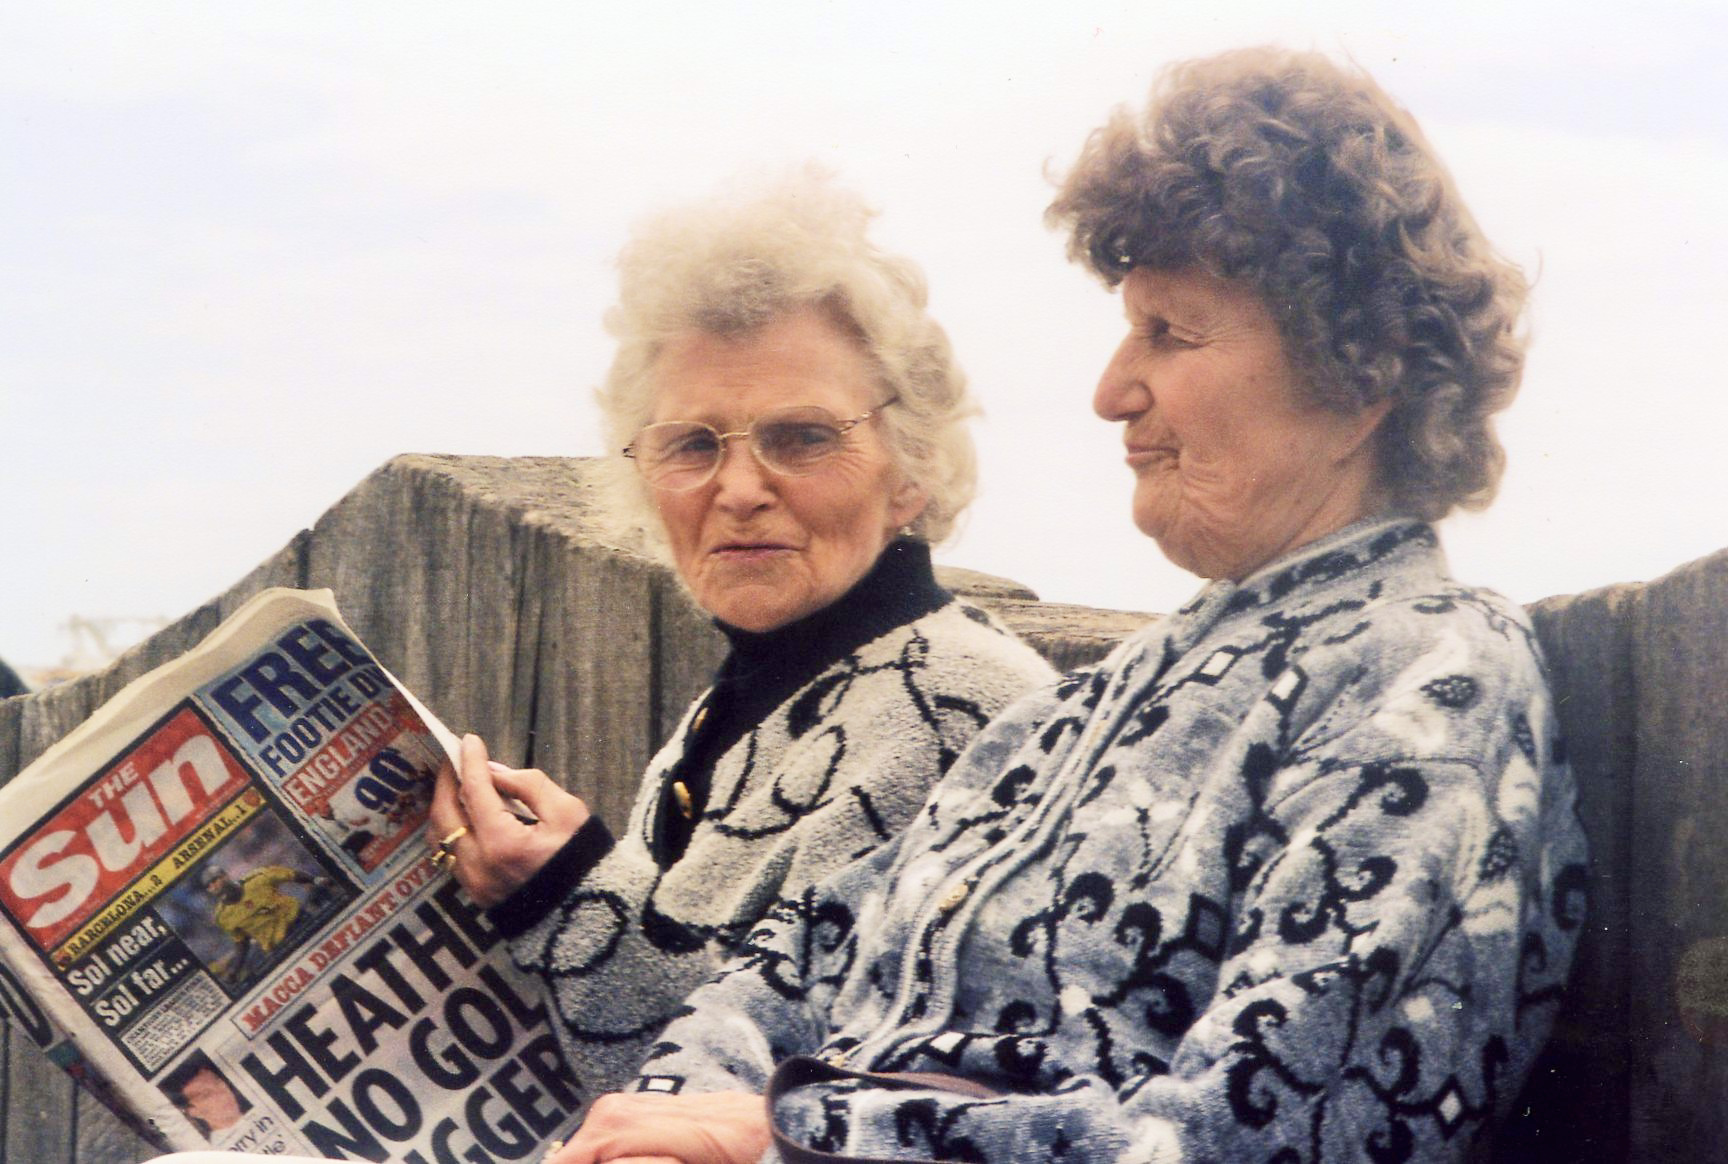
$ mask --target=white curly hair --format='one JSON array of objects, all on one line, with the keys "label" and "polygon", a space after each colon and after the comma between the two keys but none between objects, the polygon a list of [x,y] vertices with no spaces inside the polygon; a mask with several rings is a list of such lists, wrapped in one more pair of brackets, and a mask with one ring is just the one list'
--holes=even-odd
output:
[{"label": "white curly hair", "polygon": [[927,286],[922,272],[911,260],[880,251],[866,235],[875,210],[813,165],[747,190],[731,189],[710,199],[658,213],[639,222],[618,260],[621,290],[604,323],[619,346],[598,395],[609,443],[608,503],[614,518],[639,531],[650,550],[665,555],[665,539],[647,486],[621,451],[652,418],[657,388],[654,365],[669,341],[691,331],[730,336],[748,333],[808,307],[822,308],[853,333],[897,404],[879,414],[885,442],[903,477],[922,487],[929,501],[910,534],[932,544],[947,538],[976,491],[976,457],[967,421],[978,412],[943,329],[927,313]]}]

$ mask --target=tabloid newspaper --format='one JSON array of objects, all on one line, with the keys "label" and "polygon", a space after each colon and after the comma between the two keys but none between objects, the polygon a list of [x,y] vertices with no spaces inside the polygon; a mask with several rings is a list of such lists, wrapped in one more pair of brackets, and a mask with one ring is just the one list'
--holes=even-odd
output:
[{"label": "tabloid newspaper", "polygon": [[49,1056],[162,1147],[425,1164],[472,1164],[534,1158],[572,1129],[579,1104],[535,984],[518,975],[482,913],[429,860],[423,837],[435,778],[455,753],[456,740],[378,664],[340,619],[328,591],[273,590],[257,595],[187,655],[135,681],[0,791],[0,998]]}]

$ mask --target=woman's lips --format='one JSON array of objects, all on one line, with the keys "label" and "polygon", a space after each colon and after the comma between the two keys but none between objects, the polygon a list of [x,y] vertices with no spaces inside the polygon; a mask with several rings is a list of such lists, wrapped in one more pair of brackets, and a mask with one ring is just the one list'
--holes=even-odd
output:
[{"label": "woman's lips", "polygon": [[1178,452],[1173,448],[1166,446],[1128,446],[1125,460],[1129,467],[1136,470],[1168,461],[1175,461]]},{"label": "woman's lips", "polygon": [[739,562],[746,562],[763,560],[791,552],[791,547],[782,544],[764,542],[760,543],[729,543],[717,547],[712,551],[713,555],[723,560]]}]

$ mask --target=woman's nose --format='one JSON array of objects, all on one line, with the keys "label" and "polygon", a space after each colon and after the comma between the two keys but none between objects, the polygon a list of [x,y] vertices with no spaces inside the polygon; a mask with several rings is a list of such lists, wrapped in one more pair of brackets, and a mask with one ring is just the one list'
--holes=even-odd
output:
[{"label": "woman's nose", "polygon": [[716,504],[729,510],[747,512],[756,510],[769,503],[773,497],[769,471],[762,465],[749,446],[750,437],[737,434],[724,442],[715,476],[717,489]]},{"label": "woman's nose", "polygon": [[1109,421],[1126,421],[1146,411],[1153,404],[1150,388],[1140,370],[1135,365],[1130,347],[1134,339],[1131,335],[1123,340],[1100,376],[1092,402],[1094,412],[1103,419]]}]

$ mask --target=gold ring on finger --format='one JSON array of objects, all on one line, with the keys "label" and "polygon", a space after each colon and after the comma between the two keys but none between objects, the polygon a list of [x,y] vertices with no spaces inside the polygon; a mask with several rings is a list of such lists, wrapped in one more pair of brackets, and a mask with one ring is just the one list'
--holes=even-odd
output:
[{"label": "gold ring on finger", "polygon": [[465,824],[452,831],[439,841],[430,859],[434,867],[443,872],[447,872],[454,868],[456,863],[455,843],[470,831]]}]

